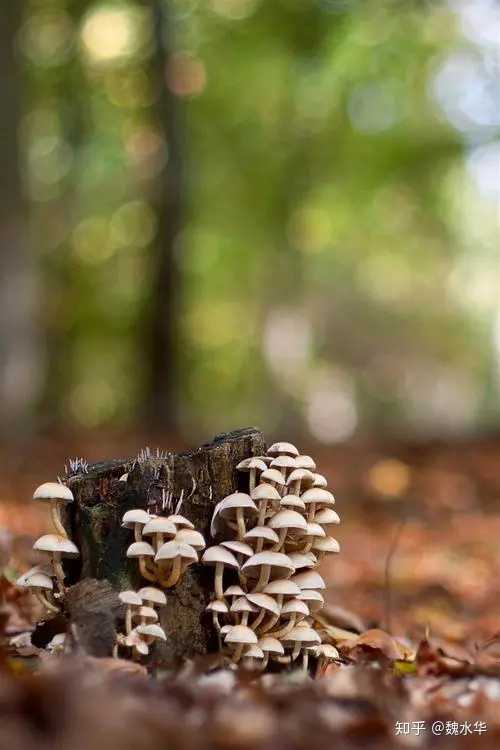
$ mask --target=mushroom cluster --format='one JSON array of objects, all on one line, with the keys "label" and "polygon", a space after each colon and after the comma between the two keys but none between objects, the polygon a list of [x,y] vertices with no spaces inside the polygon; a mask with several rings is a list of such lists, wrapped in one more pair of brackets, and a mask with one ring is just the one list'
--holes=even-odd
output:
[{"label": "mushroom cluster", "polygon": [[125,633],[118,633],[114,656],[118,655],[119,646],[132,652],[133,658],[137,659],[148,654],[150,645],[156,640],[166,640],[166,634],[158,622],[159,618],[157,610],[166,605],[167,601],[165,593],[157,588],[148,586],[142,588],[138,591],[128,590],[120,592],[119,598],[126,606]]},{"label": "mushroom cluster", "polygon": [[142,509],[135,509],[125,512],[122,521],[122,526],[134,531],[134,542],[127,548],[127,558],[137,558],[141,576],[148,581],[158,583],[164,588],[170,588],[178,582],[188,567],[198,561],[198,553],[205,548],[205,542],[202,534],[196,530],[190,521],[178,513],[167,516],[153,515]]},{"label": "mushroom cluster", "polygon": [[59,613],[61,600],[65,592],[64,580],[65,576],[62,564],[62,557],[77,557],[79,553],[77,546],[69,539],[61,518],[61,508],[67,503],[73,502],[74,498],[70,489],[61,483],[53,482],[48,482],[39,486],[35,491],[33,497],[34,501],[49,503],[52,522],[55,533],[45,534],[34,542],[33,549],[41,553],[46,559],[45,564],[35,566],[22,575],[16,582],[18,586],[30,589],[48,612]]},{"label": "mushroom cluster", "polygon": [[323,643],[315,627],[314,615],[324,604],[322,592],[326,585],[316,569],[326,554],[339,552],[339,544],[327,531],[329,526],[341,522],[334,508],[335,500],[323,475],[316,473],[316,464],[310,456],[301,455],[292,443],[280,442],[272,445],[265,456],[247,458],[237,465],[237,470],[248,474],[248,493],[236,492],[221,500],[215,507],[211,525],[211,534],[217,544],[206,549],[201,562],[214,568],[214,598],[207,607],[218,635],[221,649],[232,661],[254,669],[265,669],[270,660],[288,666],[301,657],[303,669],[307,671],[310,654],[322,662],[338,658],[336,648]]}]

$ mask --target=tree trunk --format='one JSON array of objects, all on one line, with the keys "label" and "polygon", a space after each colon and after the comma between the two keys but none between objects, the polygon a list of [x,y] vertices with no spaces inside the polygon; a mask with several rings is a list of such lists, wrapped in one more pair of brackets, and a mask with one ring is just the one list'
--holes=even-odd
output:
[{"label": "tree trunk", "polygon": [[[189,452],[178,454],[145,450],[136,458],[125,460],[113,460],[93,465],[84,473],[70,474],[68,482],[76,501],[69,505],[65,522],[69,534],[80,550],[80,559],[66,563],[67,584],[88,578],[107,579],[116,591],[148,585],[139,575],[137,561],[127,559],[126,552],[133,539],[133,531],[121,527],[122,516],[128,509],[141,508],[165,515],[173,512],[182,495],[183,501],[180,510],[204,536],[206,544],[210,545],[210,522],[215,504],[225,496],[237,490],[239,479],[236,464],[245,457],[262,454],[266,449],[263,434],[255,429],[246,429],[217,436],[211,443]],[[167,605],[161,613],[161,623],[167,635],[167,641],[154,649],[153,659],[172,667],[184,658],[204,654],[217,648],[210,618],[203,613],[213,593],[213,569],[194,564],[186,572],[179,583],[167,591]],[[168,492],[172,493],[173,499],[169,507],[161,509]],[[124,472],[129,474],[126,481],[119,481]]]}]

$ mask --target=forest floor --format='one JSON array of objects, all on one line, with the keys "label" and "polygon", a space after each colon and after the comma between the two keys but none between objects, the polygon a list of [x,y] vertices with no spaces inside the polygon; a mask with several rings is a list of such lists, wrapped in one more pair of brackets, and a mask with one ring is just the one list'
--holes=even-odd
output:
[{"label": "forest floor", "polygon": [[[0,449],[0,554],[6,573],[0,586],[3,597],[3,650],[0,656],[0,748],[70,748],[142,749],[156,744],[183,750],[227,749],[297,750],[330,747],[390,747],[499,748],[500,736],[500,440],[439,444],[360,444],[320,450],[311,449],[336,496],[342,522],[337,533],[342,552],[321,571],[328,582],[325,628],[339,648],[342,659],[312,679],[293,673],[263,677],[225,672],[203,674],[203,664],[187,665],[181,673],[150,680],[138,665],[83,657],[63,658],[23,649],[24,635],[36,614],[30,601],[8,582],[32,561],[31,540],[46,528],[46,516],[28,501],[35,486],[61,473],[66,457],[81,454],[90,459],[133,454],[143,445],[134,438],[89,440],[86,436]],[[173,442],[159,438],[148,444],[169,447]]]}]

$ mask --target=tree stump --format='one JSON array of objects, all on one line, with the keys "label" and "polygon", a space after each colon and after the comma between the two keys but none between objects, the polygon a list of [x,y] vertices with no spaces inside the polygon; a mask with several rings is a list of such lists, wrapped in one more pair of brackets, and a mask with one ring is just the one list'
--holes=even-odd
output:
[{"label": "tree stump", "polygon": [[[88,578],[108,581],[116,591],[148,585],[140,576],[137,561],[127,559],[126,552],[133,539],[132,531],[121,527],[122,514],[133,508],[143,508],[153,513],[171,514],[182,500],[179,512],[186,516],[204,536],[207,546],[211,544],[210,523],[214,507],[223,497],[238,490],[243,479],[236,470],[236,466],[243,458],[264,453],[266,448],[263,434],[255,429],[245,429],[217,436],[212,442],[192,451],[178,454],[144,450],[135,459],[113,460],[93,465],[68,477],[68,484],[74,494],[75,502],[68,505],[64,522],[69,534],[80,550],[80,557],[65,564],[68,586]],[[213,592],[213,571],[196,564],[188,569],[178,584],[167,591],[167,605],[161,613],[161,624],[167,635],[167,643],[157,643],[152,658],[166,667],[174,667],[183,659],[205,654],[217,648],[216,636],[205,610]]]}]

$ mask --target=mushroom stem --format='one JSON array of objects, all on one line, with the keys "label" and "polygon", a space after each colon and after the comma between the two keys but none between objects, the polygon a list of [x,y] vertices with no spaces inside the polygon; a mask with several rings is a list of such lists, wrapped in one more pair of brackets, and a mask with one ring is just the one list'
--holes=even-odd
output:
[{"label": "mushroom stem", "polygon": [[280,551],[283,547],[285,543],[286,537],[288,532],[288,528],[286,526],[285,528],[281,528],[279,532],[279,540],[272,548],[273,551]]},{"label": "mushroom stem", "polygon": [[304,649],[303,654],[303,661],[302,663],[303,671],[307,673],[308,669],[309,659],[309,653],[307,649]]},{"label": "mushroom stem", "polygon": [[[280,615],[279,614],[275,615],[272,615],[270,619],[265,626],[261,628],[261,634],[265,633],[272,629],[280,619]],[[279,594],[277,597],[277,602],[279,606],[280,612],[282,607],[284,598],[284,594]]]},{"label": "mushroom stem", "polygon": [[265,617],[266,613],[266,610],[262,609],[254,621],[250,625],[251,630],[256,630],[262,622]]},{"label": "mushroom stem", "polygon": [[251,495],[252,491],[255,489],[256,483],[256,468],[252,468],[251,470],[250,468],[249,481],[249,494]]},{"label": "mushroom stem", "polygon": [[141,542],[142,540],[142,535],[141,528],[142,530],[142,525],[138,523],[134,523],[134,538],[135,542]]},{"label": "mushroom stem", "polygon": [[127,636],[131,631],[132,629],[132,610],[130,605],[127,605],[125,624]]},{"label": "mushroom stem", "polygon": [[310,523],[314,520],[314,518],[316,511],[316,504],[317,503],[313,502],[309,505],[308,517],[307,518],[307,522]]},{"label": "mushroom stem", "polygon": [[31,589],[34,595],[41,604],[45,608],[50,611],[55,613],[59,613],[59,608],[54,605],[50,602],[48,600],[40,589]]},{"label": "mushroom stem", "polygon": [[246,531],[243,508],[236,508],[236,516],[238,531],[238,536],[240,541],[243,541]]},{"label": "mushroom stem", "polygon": [[221,626],[218,617],[218,612],[214,611],[212,613],[212,618],[214,627],[218,634],[219,633],[220,633]]},{"label": "mushroom stem", "polygon": [[144,556],[139,556],[139,569],[141,576],[147,580],[154,582],[158,581],[157,580],[157,576],[148,570],[147,565],[147,558]]},{"label": "mushroom stem", "polygon": [[59,552],[53,552],[52,563],[55,576],[57,580],[60,591],[63,595],[65,591],[64,580],[65,576],[61,561],[61,556]]},{"label": "mushroom stem", "polygon": [[[267,508],[267,500],[265,499],[261,501],[259,508],[259,515],[257,525],[260,526],[264,526]],[[259,538],[258,543],[258,545],[261,541]],[[261,551],[259,548],[257,551]],[[263,544],[263,539],[262,542]]]},{"label": "mushroom stem", "polygon": [[291,662],[295,661],[298,657],[300,653],[301,649],[301,644],[300,642],[296,642],[291,656]]},{"label": "mushroom stem", "polygon": [[69,538],[66,530],[62,523],[60,513],[60,503],[56,500],[52,500],[50,503],[50,509],[51,519],[54,527],[57,533],[66,538]]},{"label": "mushroom stem", "polygon": [[248,622],[249,611],[248,613],[247,611],[243,613],[240,624],[243,626],[247,626]]},{"label": "mushroom stem", "polygon": [[271,569],[271,565],[261,565],[260,575],[256,585],[253,590],[255,592],[260,592],[268,584],[270,576]]},{"label": "mushroom stem", "polygon": [[268,664],[269,658],[269,652],[266,651],[264,657],[264,659],[261,666],[262,666],[262,670],[265,670]]},{"label": "mushroom stem", "polygon": [[238,644],[238,645],[233,655],[232,660],[236,664],[240,659],[242,655],[244,648],[244,644]]},{"label": "mushroom stem", "polygon": [[166,588],[173,586],[178,582],[181,576],[182,570],[182,558],[179,556],[173,559],[174,560],[170,574],[165,580],[160,576],[160,581],[162,585]]},{"label": "mushroom stem", "polygon": [[118,643],[116,642],[113,648],[113,650],[112,654],[113,658],[117,658],[118,656]]},{"label": "mushroom stem", "polygon": [[224,564],[221,562],[217,562],[215,568],[215,575],[214,586],[216,598],[220,600],[225,601],[223,590],[223,580]]}]

